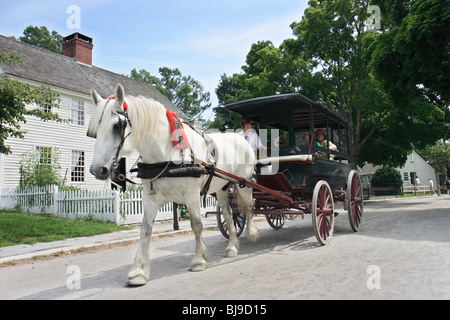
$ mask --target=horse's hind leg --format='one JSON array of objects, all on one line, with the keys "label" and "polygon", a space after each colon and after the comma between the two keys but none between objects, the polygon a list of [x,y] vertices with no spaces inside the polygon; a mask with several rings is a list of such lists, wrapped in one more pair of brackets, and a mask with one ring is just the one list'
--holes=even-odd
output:
[{"label": "horse's hind leg", "polygon": [[239,247],[239,240],[236,233],[236,230],[232,216],[232,210],[229,202],[228,195],[228,188],[226,191],[220,190],[216,192],[217,200],[219,205],[222,210],[223,216],[228,227],[229,243],[225,253],[226,257],[233,257],[237,256]]},{"label": "horse's hind leg", "polygon": [[194,233],[195,237],[196,246],[195,255],[191,263],[190,271],[205,271],[208,258],[208,252],[202,238],[203,225],[201,220],[200,209],[200,197],[197,196],[192,199],[186,203],[187,208],[189,212],[190,216],[191,227]]},{"label": "horse's hind leg", "polygon": [[254,210],[252,190],[253,189],[245,187],[238,189],[238,198],[239,204],[246,216],[246,229],[245,233],[248,240],[252,242],[256,242],[260,240],[260,233],[254,225],[253,218],[253,208]]}]

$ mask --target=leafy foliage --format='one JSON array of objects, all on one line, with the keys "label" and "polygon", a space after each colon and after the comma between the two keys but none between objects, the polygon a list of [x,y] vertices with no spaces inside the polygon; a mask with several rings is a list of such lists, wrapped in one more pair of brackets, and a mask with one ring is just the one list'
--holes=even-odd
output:
[{"label": "leafy foliage", "polygon": [[447,143],[439,141],[435,145],[431,145],[417,151],[421,157],[427,161],[436,171],[447,175],[447,177],[450,177],[450,143]]},{"label": "leafy foliage", "polygon": [[400,188],[402,185],[402,178],[400,172],[393,168],[388,166],[386,166],[382,168],[377,170],[372,177],[371,181],[371,185],[374,187],[391,187]]},{"label": "leafy foliage", "polygon": [[40,149],[30,151],[22,155],[22,158],[20,162],[20,188],[25,189],[40,186],[55,185],[62,186],[63,180],[59,174],[59,170],[60,166],[59,161],[59,155],[56,148],[38,148]]},{"label": "leafy foliage", "polygon": [[193,120],[200,120],[202,113],[211,106],[209,93],[204,91],[204,89],[200,82],[199,82],[190,76],[184,76],[179,69],[176,68],[172,69],[165,67],[159,69],[160,77],[152,76],[149,72],[144,69],[138,70],[132,69],[130,77],[136,80],[151,84],[155,87]]},{"label": "leafy foliage", "polygon": [[[375,164],[403,165],[413,147],[421,148],[434,143],[439,139],[450,139],[449,78],[449,36],[450,2],[437,0],[371,0],[311,0],[301,20],[290,24],[296,39],[286,39],[278,49],[269,41],[260,41],[252,46],[241,74],[223,75],[216,91],[222,105],[246,99],[281,93],[298,92],[335,110],[348,120],[350,132],[350,160],[353,165],[369,162]],[[369,4],[378,5],[381,9],[382,30],[371,30],[365,25],[370,14],[367,10]],[[215,126],[236,127],[236,118],[220,106],[215,109],[216,117]]]},{"label": "leafy foliage", "polygon": [[63,54],[62,44],[63,42],[63,37],[58,32],[54,31],[50,32],[47,27],[43,26],[39,27],[30,25],[23,32],[24,36],[19,37],[19,41],[56,53]]},{"label": "leafy foliage", "polygon": [[[58,114],[53,111],[59,107],[60,96],[49,88],[45,86],[37,87],[13,79],[5,74],[0,77],[0,153],[10,154],[11,150],[5,143],[7,137],[12,137],[23,138],[25,133],[21,128],[21,124],[26,122],[26,116],[35,116],[45,121],[51,121],[63,122],[68,121],[60,118]],[[23,63],[21,55],[16,52],[10,52],[8,53],[2,52],[0,58],[0,63],[13,63],[11,64]]]}]

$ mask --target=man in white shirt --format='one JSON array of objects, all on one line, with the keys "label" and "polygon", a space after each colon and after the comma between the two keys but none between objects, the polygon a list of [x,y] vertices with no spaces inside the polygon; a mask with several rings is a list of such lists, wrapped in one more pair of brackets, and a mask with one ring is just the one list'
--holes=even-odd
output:
[{"label": "man in white shirt", "polygon": [[437,195],[434,188],[434,181],[430,178],[429,178],[430,194]]},{"label": "man in white shirt", "polygon": [[241,131],[236,134],[238,134],[245,138],[246,140],[250,145],[254,151],[256,156],[258,150],[267,150],[267,149],[262,143],[260,138],[254,129],[255,123],[253,120],[249,119],[244,119],[241,121],[241,125],[242,131]]}]

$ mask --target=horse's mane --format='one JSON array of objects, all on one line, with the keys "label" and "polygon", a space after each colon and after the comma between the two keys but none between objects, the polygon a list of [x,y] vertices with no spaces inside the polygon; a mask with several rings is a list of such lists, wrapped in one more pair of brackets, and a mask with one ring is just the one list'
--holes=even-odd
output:
[{"label": "horse's mane", "polygon": [[[153,139],[157,139],[156,129],[161,115],[165,116],[165,108],[160,102],[140,96],[139,97],[127,96],[125,99],[128,105],[128,114],[132,127],[131,144],[132,142],[133,147],[138,148],[140,143],[148,142]],[[90,121],[88,129],[88,136],[95,137],[101,123],[104,122],[110,123],[113,112],[114,103],[106,103],[103,108],[98,106]]]},{"label": "horse's mane", "polygon": [[[139,144],[152,142],[152,140],[160,138],[157,132],[158,125],[165,120],[166,114],[166,109],[161,103],[152,99],[145,98],[141,96],[137,97],[130,96],[125,99],[129,105],[128,114],[133,127],[132,128],[131,143],[135,148],[139,148]],[[159,145],[158,143],[153,146]]]}]

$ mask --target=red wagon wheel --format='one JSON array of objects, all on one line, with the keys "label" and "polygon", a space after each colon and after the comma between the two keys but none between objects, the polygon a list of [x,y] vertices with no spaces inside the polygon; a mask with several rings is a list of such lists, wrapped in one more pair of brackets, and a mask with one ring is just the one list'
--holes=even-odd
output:
[{"label": "red wagon wheel", "polygon": [[286,215],[282,214],[273,213],[271,214],[266,215],[266,219],[269,224],[274,230],[278,230],[282,228],[285,223],[286,219]]},{"label": "red wagon wheel", "polygon": [[355,170],[352,170],[349,175],[348,179],[347,188],[347,195],[348,213],[350,225],[352,229],[356,232],[360,229],[361,221],[361,217],[363,213],[364,204],[363,201],[363,193],[362,186],[360,178],[358,174]]},{"label": "red wagon wheel", "polygon": [[320,244],[324,245],[328,244],[333,234],[334,226],[334,205],[333,196],[329,185],[326,181],[322,180],[317,183],[314,190],[312,202],[312,219],[314,230],[316,237]]},{"label": "red wagon wheel", "polygon": [[[236,234],[238,238],[242,233],[245,227],[246,222],[246,218],[244,214],[240,212],[239,214],[233,214],[233,219],[234,225],[236,229]],[[224,218],[222,212],[221,214],[217,214],[217,219],[218,227],[220,231],[225,238],[229,239],[228,226]],[[217,207],[216,210],[218,211],[222,211],[217,203]]]}]

